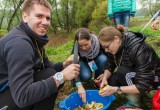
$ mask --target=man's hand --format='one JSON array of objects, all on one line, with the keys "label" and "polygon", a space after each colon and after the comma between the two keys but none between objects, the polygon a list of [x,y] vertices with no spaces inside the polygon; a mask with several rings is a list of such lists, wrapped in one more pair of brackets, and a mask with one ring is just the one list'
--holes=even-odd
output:
[{"label": "man's hand", "polygon": [[61,71],[63,75],[65,81],[66,80],[71,80],[77,78],[79,74],[80,69],[80,65],[78,64],[72,64],[68,66],[62,71]]},{"label": "man's hand", "polygon": [[157,25],[160,25],[160,19],[155,20],[152,24],[151,27],[153,30],[160,30],[160,27]]}]

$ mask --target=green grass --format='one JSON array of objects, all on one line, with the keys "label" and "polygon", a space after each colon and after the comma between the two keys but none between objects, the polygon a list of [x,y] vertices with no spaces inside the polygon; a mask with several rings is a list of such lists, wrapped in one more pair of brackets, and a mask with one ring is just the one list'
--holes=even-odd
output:
[{"label": "green grass", "polygon": [[[147,37],[153,37],[160,36],[160,31],[154,30],[153,31],[149,25],[148,27],[144,29],[145,30],[140,33],[142,33]],[[140,32],[143,28],[145,26],[135,26],[133,27],[132,27],[128,30],[135,32]]]},{"label": "green grass", "polygon": [[54,62],[62,62],[66,60],[71,54],[72,49],[73,45],[73,41],[72,40],[67,43],[58,47],[48,47],[46,48],[46,52],[50,60]]}]

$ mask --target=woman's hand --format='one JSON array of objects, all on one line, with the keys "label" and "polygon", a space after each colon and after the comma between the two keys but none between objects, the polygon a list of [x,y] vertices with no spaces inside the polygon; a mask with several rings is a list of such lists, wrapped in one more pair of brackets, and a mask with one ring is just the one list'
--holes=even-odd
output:
[{"label": "woman's hand", "polygon": [[[74,55],[75,54],[73,54],[69,56],[67,60],[63,63],[63,66],[64,68],[73,63]],[[78,59],[79,61],[79,57],[78,55]]]},{"label": "woman's hand", "polygon": [[78,93],[80,98],[82,99],[83,103],[86,103],[86,92],[83,86],[81,85],[83,84],[79,85],[78,85],[77,89],[78,87]]},{"label": "woman's hand", "polygon": [[116,87],[114,87],[107,85],[106,86],[101,89],[100,88],[99,94],[102,96],[109,96],[117,91],[118,88]]},{"label": "woman's hand", "polygon": [[99,75],[94,81],[96,83],[101,82],[103,78],[103,74]]},{"label": "woman's hand", "polygon": [[107,77],[104,73],[100,86],[101,88],[105,86],[106,85],[108,85],[107,78],[105,77]]}]

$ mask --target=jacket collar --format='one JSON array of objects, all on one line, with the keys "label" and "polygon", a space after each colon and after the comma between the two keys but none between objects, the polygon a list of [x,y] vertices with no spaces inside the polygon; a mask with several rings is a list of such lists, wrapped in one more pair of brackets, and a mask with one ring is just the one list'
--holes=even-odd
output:
[{"label": "jacket collar", "polygon": [[35,40],[37,42],[38,46],[41,46],[39,47],[46,45],[44,44],[48,43],[49,39],[48,41],[48,36],[47,35],[43,36],[40,36],[38,35],[30,29],[30,27],[26,24],[28,23],[24,23],[22,20],[19,25],[19,27],[25,31],[29,36],[34,43],[35,43]]}]

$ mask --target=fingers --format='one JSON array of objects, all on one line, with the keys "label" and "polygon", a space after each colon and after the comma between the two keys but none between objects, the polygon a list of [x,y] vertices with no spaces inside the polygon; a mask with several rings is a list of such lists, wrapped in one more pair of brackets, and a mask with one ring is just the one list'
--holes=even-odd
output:
[{"label": "fingers", "polygon": [[101,88],[105,86],[106,85],[108,85],[107,81],[103,82],[105,81],[103,81],[100,86]]},{"label": "fingers", "polygon": [[99,92],[101,96],[108,96],[112,94],[113,94],[112,87],[113,86],[109,86],[105,88],[104,88]]},{"label": "fingers", "polygon": [[84,90],[83,92],[79,93],[79,97],[81,98],[84,103],[86,103],[86,94]]},{"label": "fingers", "polygon": [[64,79],[67,80],[71,80],[78,77],[80,69],[80,65],[78,64],[72,64],[68,66],[62,71],[62,72],[64,76]]},{"label": "fingers", "polygon": [[100,75],[93,81],[97,82],[101,82],[103,77],[103,74]]},{"label": "fingers", "polygon": [[152,27],[153,30],[157,30],[156,24],[153,24]]},{"label": "fingers", "polygon": [[160,20],[157,20],[153,22],[151,26],[152,29],[155,30],[159,30],[158,24],[159,26],[160,24]]}]

